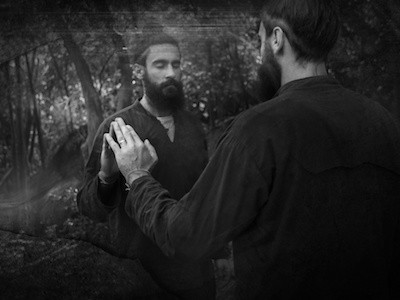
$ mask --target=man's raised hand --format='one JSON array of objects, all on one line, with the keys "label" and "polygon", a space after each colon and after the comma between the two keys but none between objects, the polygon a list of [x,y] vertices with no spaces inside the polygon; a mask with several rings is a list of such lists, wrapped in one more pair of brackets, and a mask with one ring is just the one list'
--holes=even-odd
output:
[{"label": "man's raised hand", "polygon": [[[102,150],[100,159],[101,167],[100,165],[99,177],[101,180],[101,182],[110,184],[116,181],[119,175],[119,171],[113,152],[109,147],[107,142],[105,138],[105,136],[103,136]],[[113,134],[113,127],[111,123],[110,125],[109,133],[111,137]]]},{"label": "man's raised hand", "polygon": [[116,118],[112,125],[117,138],[118,143],[114,141],[110,134],[106,133],[104,136],[115,155],[115,158],[118,165],[119,169],[124,176],[128,184],[130,184],[136,179],[148,173],[158,161],[158,157],[154,148],[148,140],[142,141],[135,131],[130,125],[126,125],[122,118]]}]

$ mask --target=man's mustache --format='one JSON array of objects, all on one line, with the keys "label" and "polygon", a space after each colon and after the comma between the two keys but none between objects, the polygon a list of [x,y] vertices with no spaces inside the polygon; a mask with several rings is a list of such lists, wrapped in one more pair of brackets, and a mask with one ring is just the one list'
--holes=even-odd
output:
[{"label": "man's mustache", "polygon": [[160,88],[163,92],[165,96],[172,96],[176,95],[177,92],[182,90],[182,83],[177,81],[173,79],[168,79],[168,80],[160,84]]},{"label": "man's mustache", "polygon": [[167,87],[174,86],[172,87],[178,88],[176,89],[182,88],[182,83],[176,80],[172,79],[167,79],[166,81],[160,84],[160,88],[163,89]]}]

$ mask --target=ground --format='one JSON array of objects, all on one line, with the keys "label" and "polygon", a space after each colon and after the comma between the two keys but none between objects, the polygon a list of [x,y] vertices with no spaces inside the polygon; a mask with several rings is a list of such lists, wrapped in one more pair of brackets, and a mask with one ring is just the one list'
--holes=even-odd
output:
[{"label": "ground", "polygon": [[[75,182],[67,182],[54,188],[41,200],[36,200],[35,204],[21,206],[19,212],[14,217],[22,218],[27,215],[36,214],[24,224],[30,228],[15,227],[15,221],[4,223],[4,215],[0,233],[0,299],[6,299],[157,299],[175,299],[159,288],[142,266],[138,260],[120,258],[114,255],[108,243],[107,225],[94,222],[78,213],[76,207],[76,187],[68,186]],[[217,299],[232,299],[234,282],[232,257],[227,259],[214,261],[215,265],[217,288]],[[18,222],[19,226],[24,223]]]}]

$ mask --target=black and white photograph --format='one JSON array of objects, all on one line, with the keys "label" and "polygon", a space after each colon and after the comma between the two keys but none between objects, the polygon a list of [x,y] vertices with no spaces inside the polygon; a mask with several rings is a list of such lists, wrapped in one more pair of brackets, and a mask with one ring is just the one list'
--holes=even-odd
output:
[{"label": "black and white photograph", "polygon": [[0,0],[0,299],[183,299],[188,300],[285,299],[400,299],[400,0],[93,0]]}]

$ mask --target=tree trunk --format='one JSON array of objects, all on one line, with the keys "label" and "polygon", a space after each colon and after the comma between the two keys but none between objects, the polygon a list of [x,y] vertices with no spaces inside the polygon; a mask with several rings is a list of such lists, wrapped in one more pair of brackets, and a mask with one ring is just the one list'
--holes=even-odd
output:
[{"label": "tree trunk", "polygon": [[[28,197],[28,165],[26,143],[23,127],[24,122],[23,117],[24,113],[23,100],[23,96],[21,92],[22,88],[21,74],[20,65],[20,56],[15,59],[15,67],[16,85],[15,89],[16,97],[16,103],[15,116],[16,120],[15,125],[15,130],[16,160],[16,173],[15,190],[18,192],[19,196],[17,199],[23,199],[23,201],[26,201]],[[18,210],[17,215],[17,222],[16,226],[29,224],[29,214],[26,206],[22,206],[20,210]]]},{"label": "tree trunk", "polygon": [[68,86],[66,81],[64,77],[63,77],[59,66],[50,45],[48,45],[48,49],[54,65],[57,74],[63,85],[64,90],[67,98],[68,99],[66,105],[68,113],[67,123],[69,124],[69,131],[72,132],[73,130],[73,118],[70,103],[70,96]]},{"label": "tree trunk", "polygon": [[207,109],[209,120],[209,130],[211,130],[215,128],[215,111],[216,101],[213,87],[213,83],[214,81],[212,77],[213,71],[213,59],[212,46],[212,42],[211,40],[207,40],[205,44],[207,56],[207,70],[211,75],[210,82],[211,80],[210,91],[209,96],[207,100]]},{"label": "tree trunk", "polygon": [[26,148],[25,137],[23,129],[23,122],[24,124],[23,115],[23,105],[21,89],[22,81],[21,83],[20,62],[20,57],[15,58],[16,86],[16,111],[15,135],[16,151],[16,158],[17,182],[18,190],[26,192],[28,187],[27,178],[28,174],[27,169],[28,162],[27,161]]},{"label": "tree trunk", "polygon": [[85,99],[87,113],[88,135],[85,142],[82,146],[82,153],[85,160],[87,159],[91,147],[97,130],[103,119],[103,115],[100,98],[94,87],[89,67],[84,59],[78,46],[73,39],[71,33],[64,28],[61,34],[65,46],[74,65],[81,84],[83,95]]},{"label": "tree trunk", "polygon": [[[111,38],[113,42],[118,58],[118,64],[117,66],[120,72],[121,76],[121,85],[118,91],[116,98],[117,106],[117,111],[132,104],[133,88],[132,79],[132,67],[131,69],[128,53],[127,53],[124,41],[121,35],[114,30],[112,30],[111,34]],[[106,23],[109,28],[114,28],[115,22],[114,18],[108,5],[107,1],[103,0],[94,1],[98,11],[106,16],[104,19]]]},{"label": "tree trunk", "polygon": [[34,128],[34,124],[32,121],[32,114],[30,105],[28,104],[25,110],[25,116],[24,120],[25,126],[24,137],[28,152],[29,152],[28,146],[32,130]]},{"label": "tree trunk", "polygon": [[30,66],[27,53],[25,56],[27,68],[27,69],[29,85],[32,99],[33,107],[33,117],[35,125],[34,128],[35,130],[35,126],[37,130],[39,146],[41,162],[42,167],[45,166],[46,151],[44,146],[42,128],[41,124],[40,109],[38,109],[37,105],[35,88],[33,82],[33,66],[34,65]]},{"label": "tree trunk", "polygon": [[32,134],[30,142],[29,151],[28,159],[29,163],[32,163],[33,156],[34,152],[35,142],[37,129],[35,125],[34,124]]},{"label": "tree trunk", "polygon": [[130,65],[129,58],[124,42],[121,36],[113,31],[112,35],[112,39],[115,47],[117,51],[118,59],[118,69],[120,70],[121,78],[121,85],[118,91],[117,98],[116,96],[117,102],[117,110],[120,110],[132,104],[133,91],[132,76],[132,69]]},{"label": "tree trunk", "polygon": [[0,183],[0,187],[4,186],[8,187],[13,184],[17,181],[17,172],[15,171],[17,166],[16,153],[16,138],[15,133],[16,135],[15,120],[15,111],[12,99],[11,91],[12,87],[12,81],[10,75],[10,67],[9,62],[3,63],[6,84],[6,88],[5,93],[7,101],[7,105],[8,109],[11,138],[7,143],[11,150],[11,167],[9,171],[3,177]]},{"label": "tree trunk", "polygon": [[10,77],[9,62],[8,62],[4,64],[4,68],[5,76],[7,87],[5,92],[6,92],[7,103],[9,112],[10,125],[11,139],[11,150],[12,156],[11,154],[12,166],[14,168],[16,168],[17,164],[16,159],[16,133],[15,122],[14,111],[11,94],[11,87],[12,85]]},{"label": "tree trunk", "polygon": [[[229,49],[229,54],[232,62],[237,75],[237,80],[239,81],[240,89],[241,90],[240,94],[243,98],[245,107],[246,110],[250,107],[248,101],[246,94],[247,94],[246,89],[244,82],[243,72],[242,71],[240,63],[241,64],[237,47],[237,43],[235,40],[231,45],[228,40],[228,44],[227,49]],[[238,104],[241,105],[241,103]]]}]

